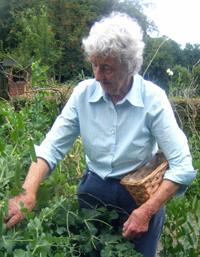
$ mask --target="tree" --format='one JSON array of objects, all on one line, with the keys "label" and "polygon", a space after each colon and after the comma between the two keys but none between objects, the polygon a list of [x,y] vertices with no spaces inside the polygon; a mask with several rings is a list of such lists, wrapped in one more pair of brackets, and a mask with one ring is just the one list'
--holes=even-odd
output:
[{"label": "tree", "polygon": [[25,65],[29,64],[37,59],[41,59],[45,65],[50,65],[53,69],[59,82],[76,77],[82,71],[88,76],[92,76],[92,70],[85,57],[81,46],[83,37],[87,36],[89,30],[93,23],[114,10],[119,11],[127,12],[131,17],[135,18],[142,27],[146,36],[148,30],[153,26],[144,14],[142,6],[138,0],[127,0],[123,2],[116,0],[56,0],[26,0],[21,0],[19,5],[17,5],[17,0],[8,0],[8,6],[12,13],[11,19],[10,32],[5,41],[10,45],[14,56],[18,58]]},{"label": "tree", "polygon": [[11,31],[12,31],[13,23],[15,22],[13,19],[13,13],[17,13],[26,9],[27,8],[32,8],[36,3],[37,5],[39,1],[37,0],[31,0],[33,1],[27,0],[19,0],[21,1],[15,0],[1,0],[0,3],[0,40],[2,40],[4,44],[4,49],[11,48],[9,49],[13,49],[16,45],[12,40],[9,40],[8,36]]},{"label": "tree", "polygon": [[[82,42],[83,37],[87,36],[90,28],[94,22],[98,20],[103,16],[108,15],[112,11],[121,11],[126,12],[132,17],[136,18],[141,25],[142,23],[145,30],[153,24],[148,23],[146,16],[142,12],[143,10],[141,5],[139,5],[139,1],[126,1],[122,3],[118,1],[114,0],[82,0],[76,1],[76,3],[72,0],[56,0],[52,1],[46,1],[50,11],[50,18],[53,25],[54,23],[54,30],[56,34],[56,38],[59,42],[58,46],[62,52],[62,56],[60,61],[57,65],[57,72],[60,82],[61,78],[66,80],[79,74],[82,69],[86,75],[91,76],[92,72],[91,68],[84,56],[81,48]],[[137,7],[135,6],[137,3]]]},{"label": "tree", "polygon": [[[48,7],[49,13],[49,21],[52,26],[55,36],[57,43],[56,47],[61,50],[61,56],[59,61],[56,65],[56,73],[59,81],[60,81],[76,77],[82,70],[86,73],[91,70],[81,48],[81,44],[82,38],[87,35],[90,27],[98,17],[98,14],[94,12],[95,1],[93,0],[85,1],[76,1],[76,5],[73,0],[55,0],[53,1],[45,1],[45,3]],[[108,2],[107,0],[102,2]]]},{"label": "tree", "polygon": [[10,37],[13,41],[17,42],[17,47],[13,50],[12,55],[15,59],[17,59],[19,63],[25,67],[31,65],[31,63],[36,61],[40,59],[46,65],[53,67],[58,60],[60,55],[59,49],[56,49],[56,43],[55,36],[52,30],[52,26],[49,24],[48,15],[48,11],[45,6],[41,6],[38,10],[34,8],[30,8],[25,11],[19,12],[17,14],[13,14],[15,22],[15,26],[13,26]]},{"label": "tree", "polygon": [[155,24],[152,20],[149,20],[147,16],[144,13],[144,6],[146,7],[152,3],[143,3],[143,0],[123,0],[125,1],[120,1],[116,2],[115,6],[113,6],[113,10],[114,10],[127,13],[128,15],[137,20],[138,23],[141,27],[143,31],[144,35],[144,41],[146,41],[146,37],[148,33],[153,31],[157,31],[157,28]]},{"label": "tree", "polygon": [[[174,61],[173,57],[171,53],[172,47],[171,42],[164,37],[158,38],[154,38],[148,37],[146,43],[146,45],[144,53],[144,63],[142,67],[141,74],[145,73],[145,78],[152,81],[156,83],[163,88],[167,90],[168,88],[168,77],[166,71],[169,67],[170,68],[174,66]],[[149,64],[149,63],[151,63],[150,67]],[[147,70],[148,65],[149,67]]]},{"label": "tree", "polygon": [[185,48],[183,50],[183,54],[185,55],[186,59],[185,67],[187,67],[191,70],[193,66],[194,65],[195,65],[200,58],[200,44],[195,44],[193,45],[189,43],[187,43]]},{"label": "tree", "polygon": [[54,72],[59,81],[75,77],[83,70],[83,72],[91,74],[91,69],[85,57],[81,48],[81,41],[83,37],[87,35],[91,25],[103,15],[109,13],[114,3],[114,0],[105,0],[101,1],[93,0],[80,0],[75,2],[72,0],[42,0],[36,5],[37,0],[33,2],[28,1],[27,4],[31,7],[23,11],[13,12],[14,21],[13,26],[7,39],[9,41],[15,42],[16,48],[13,53],[21,60],[23,59],[23,63],[29,63],[39,58],[47,65],[54,66]]},{"label": "tree", "polygon": [[[8,34],[10,30],[9,23],[11,15],[10,16],[9,10],[10,5],[9,1],[5,0],[1,0],[0,5],[0,40],[3,42],[6,42],[6,39]],[[4,43],[4,47],[7,48],[7,45]]]},{"label": "tree", "polygon": [[193,72],[193,77],[195,84],[196,91],[196,95],[200,95],[200,64],[199,64],[195,66]]},{"label": "tree", "polygon": [[171,46],[171,50],[169,54],[173,56],[173,59],[174,65],[180,65],[184,67],[188,67],[184,64],[186,64],[186,59],[187,59],[182,49],[181,50],[181,45],[174,41],[175,40],[169,39],[169,41],[172,47]]}]

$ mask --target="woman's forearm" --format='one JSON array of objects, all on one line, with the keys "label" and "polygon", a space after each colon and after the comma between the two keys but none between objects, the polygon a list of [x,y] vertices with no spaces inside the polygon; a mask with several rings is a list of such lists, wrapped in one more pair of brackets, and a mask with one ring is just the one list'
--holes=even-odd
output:
[{"label": "woman's forearm", "polygon": [[143,204],[140,208],[147,212],[149,212],[150,217],[151,217],[165,205],[176,193],[180,187],[180,184],[174,182],[169,180],[164,179],[162,183],[158,189],[155,193],[147,202]]},{"label": "woman's forearm", "polygon": [[44,159],[38,158],[37,161],[37,163],[33,162],[31,165],[28,173],[24,183],[22,187],[25,189],[27,194],[31,194],[36,195],[37,193],[38,188],[41,182],[47,174],[49,172],[49,168],[50,169],[48,164]]}]

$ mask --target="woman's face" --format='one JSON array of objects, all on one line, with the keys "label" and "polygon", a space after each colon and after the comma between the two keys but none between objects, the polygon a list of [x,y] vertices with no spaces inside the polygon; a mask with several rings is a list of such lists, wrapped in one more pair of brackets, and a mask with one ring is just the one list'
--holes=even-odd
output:
[{"label": "woman's face", "polygon": [[95,78],[100,84],[103,90],[109,94],[112,100],[113,99],[118,99],[119,102],[129,91],[131,87],[130,82],[131,82],[132,74],[128,73],[127,73],[126,69],[123,68],[116,59],[117,58],[110,57],[104,58],[96,56],[91,55],[90,58]]}]

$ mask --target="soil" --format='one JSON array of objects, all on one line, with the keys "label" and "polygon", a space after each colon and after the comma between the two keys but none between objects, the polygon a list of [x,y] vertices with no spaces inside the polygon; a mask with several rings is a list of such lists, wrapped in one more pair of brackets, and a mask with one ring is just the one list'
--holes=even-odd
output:
[{"label": "soil", "polygon": [[158,253],[162,250],[162,246],[160,242],[158,244],[157,250],[156,257],[159,257],[159,254]]}]

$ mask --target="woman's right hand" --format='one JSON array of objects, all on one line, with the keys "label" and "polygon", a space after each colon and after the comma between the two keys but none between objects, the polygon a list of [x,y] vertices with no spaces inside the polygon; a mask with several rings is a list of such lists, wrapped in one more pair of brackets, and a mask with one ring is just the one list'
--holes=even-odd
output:
[{"label": "woman's right hand", "polygon": [[9,204],[8,209],[9,213],[8,217],[4,217],[4,221],[6,224],[7,229],[11,228],[13,226],[21,220],[25,218],[24,214],[21,211],[20,202],[23,202],[24,204],[23,208],[27,208],[28,210],[28,212],[30,212],[34,209],[35,205],[35,196],[31,194],[19,194],[19,195],[9,200]]}]

